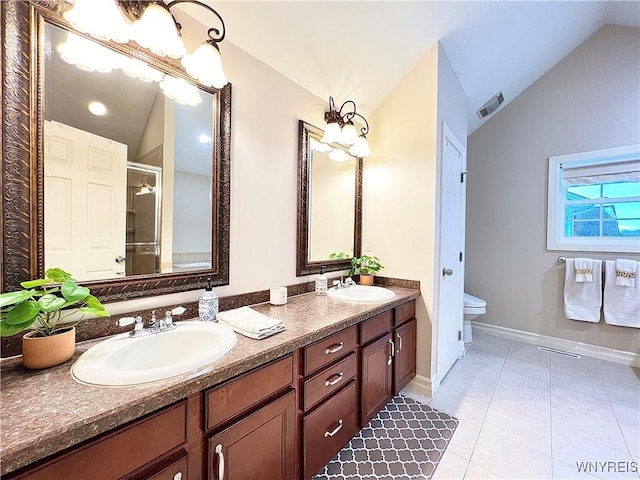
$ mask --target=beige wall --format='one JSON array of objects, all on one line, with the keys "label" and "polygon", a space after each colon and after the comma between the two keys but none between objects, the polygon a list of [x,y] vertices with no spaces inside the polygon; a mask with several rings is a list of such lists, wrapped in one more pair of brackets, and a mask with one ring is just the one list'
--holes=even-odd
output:
[{"label": "beige wall", "polygon": [[[640,143],[640,37],[638,28],[605,26],[570,54],[468,138],[467,234],[466,291],[487,301],[487,313],[477,321],[519,330],[633,352],[640,348],[639,330],[567,320],[562,313],[562,298],[564,267],[556,262],[558,255],[576,256],[576,252],[546,251],[546,204],[547,158],[552,156]],[[615,258],[616,255],[592,254],[596,258]]]},{"label": "beige wall", "polygon": [[439,139],[442,119],[447,121],[462,142],[466,137],[465,96],[440,45],[435,45],[419,62],[374,112],[370,119],[372,156],[364,160],[363,195],[363,238],[371,238],[374,252],[386,267],[382,272],[385,276],[420,280],[422,294],[417,303],[418,335],[418,374],[430,378],[433,373],[431,367],[436,350],[431,348],[435,321],[434,300],[436,259],[439,219],[437,213]]}]

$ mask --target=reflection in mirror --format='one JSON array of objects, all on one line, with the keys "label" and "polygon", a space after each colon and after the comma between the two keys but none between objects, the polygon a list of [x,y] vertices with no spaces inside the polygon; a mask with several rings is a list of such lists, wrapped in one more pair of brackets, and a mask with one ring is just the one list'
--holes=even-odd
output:
[{"label": "reflection in mirror", "polygon": [[44,24],[44,167],[45,269],[56,266],[72,272],[78,280],[98,280],[128,276],[210,269],[212,265],[212,231],[213,143],[216,117],[215,96],[184,81],[164,74],[140,61],[125,56],[49,23]]},{"label": "reflection in mirror", "polygon": [[338,145],[328,145],[320,142],[324,131],[301,120],[299,124],[299,210],[298,233],[297,276],[319,272],[322,266],[327,272],[350,268],[350,260],[330,260],[331,253],[346,253],[349,258],[360,255],[362,159],[353,157]]},{"label": "reflection in mirror", "polygon": [[309,247],[308,258],[310,262],[328,260],[331,253],[343,252],[353,258],[355,218],[354,211],[356,188],[356,174],[358,159],[353,157],[340,148],[334,148],[320,142],[318,138],[311,134],[309,142],[310,155],[309,160],[310,167],[309,184],[309,234],[308,241]]}]

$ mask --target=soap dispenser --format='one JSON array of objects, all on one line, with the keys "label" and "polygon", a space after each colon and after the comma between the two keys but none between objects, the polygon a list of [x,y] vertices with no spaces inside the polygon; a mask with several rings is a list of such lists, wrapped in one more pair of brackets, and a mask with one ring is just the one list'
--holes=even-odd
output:
[{"label": "soap dispenser", "polygon": [[204,293],[200,296],[198,308],[199,317],[201,321],[217,321],[217,316],[219,308],[218,295],[212,290],[211,283],[211,279],[207,277],[207,286]]},{"label": "soap dispenser", "polygon": [[324,273],[324,267],[321,267],[319,275],[315,282],[315,294],[318,295],[323,296],[327,295],[327,279]]}]

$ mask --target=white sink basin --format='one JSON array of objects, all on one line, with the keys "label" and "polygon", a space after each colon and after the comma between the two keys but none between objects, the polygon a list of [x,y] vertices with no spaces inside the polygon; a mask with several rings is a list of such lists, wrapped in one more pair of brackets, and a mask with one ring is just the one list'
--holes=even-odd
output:
[{"label": "white sink basin", "polygon": [[339,289],[335,287],[328,290],[328,295],[332,298],[344,301],[355,302],[377,302],[390,300],[395,297],[395,293],[388,289],[376,286],[367,286],[358,285]]},{"label": "white sink basin", "polygon": [[108,339],[88,349],[73,365],[71,370],[75,379],[85,383],[100,385],[132,385],[160,380],[196,370],[223,357],[236,345],[237,339],[235,332],[227,326],[216,323],[196,321],[184,321],[176,324],[177,328],[172,330],[140,337],[130,337],[127,332]]}]

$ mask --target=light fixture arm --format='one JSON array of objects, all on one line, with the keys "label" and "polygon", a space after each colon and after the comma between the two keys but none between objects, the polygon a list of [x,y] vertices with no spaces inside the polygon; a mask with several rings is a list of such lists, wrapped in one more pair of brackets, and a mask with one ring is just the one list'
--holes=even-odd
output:
[{"label": "light fixture arm", "polygon": [[[344,101],[339,110],[336,108],[334,100],[331,95],[329,98],[329,111],[325,113],[325,122],[337,122],[341,127],[346,124],[352,122],[353,118],[358,117],[364,121],[365,126],[360,129],[362,134],[365,135],[369,133],[369,124],[365,117],[358,113],[355,101],[351,100]],[[350,106],[353,110],[342,112]]]}]

